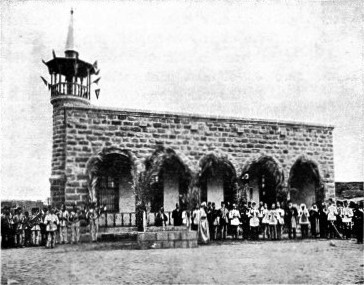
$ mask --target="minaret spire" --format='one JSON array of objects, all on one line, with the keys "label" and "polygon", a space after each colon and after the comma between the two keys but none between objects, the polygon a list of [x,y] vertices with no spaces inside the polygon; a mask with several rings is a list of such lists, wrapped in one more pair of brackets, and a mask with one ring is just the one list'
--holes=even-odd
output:
[{"label": "minaret spire", "polygon": [[70,16],[70,20],[69,24],[67,37],[65,49],[65,53],[66,57],[71,57],[76,58],[78,57],[78,53],[75,48],[74,40],[74,36],[73,17],[73,10],[71,7]]}]

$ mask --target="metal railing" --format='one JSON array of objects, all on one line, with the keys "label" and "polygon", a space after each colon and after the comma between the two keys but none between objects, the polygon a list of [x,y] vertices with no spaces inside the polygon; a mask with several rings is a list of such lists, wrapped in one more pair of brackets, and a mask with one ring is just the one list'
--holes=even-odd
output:
[{"label": "metal railing", "polygon": [[102,227],[136,227],[137,225],[136,213],[134,212],[125,212],[123,213],[102,213],[99,217],[99,226]]},{"label": "metal railing", "polygon": [[77,83],[67,82],[62,82],[51,85],[51,96],[67,95],[71,95],[87,99],[90,99],[90,95],[88,91],[88,87]]},{"label": "metal railing", "polygon": [[[156,212],[154,213],[150,212],[149,214],[148,212],[147,222],[147,226],[154,226],[157,214]],[[166,211],[164,212],[168,219],[167,224],[168,225],[170,226],[173,225],[172,211]]]},{"label": "metal railing", "polygon": [[[102,213],[99,217],[98,221],[100,227],[106,227],[110,228],[115,227],[134,227],[138,226],[137,221],[136,212],[124,212],[120,213]],[[154,226],[157,214],[158,213],[154,213],[150,212],[152,213],[148,213],[147,220],[147,226]],[[165,213],[168,219],[167,224],[168,225],[173,225],[172,211],[168,212],[169,211],[165,212]]]}]

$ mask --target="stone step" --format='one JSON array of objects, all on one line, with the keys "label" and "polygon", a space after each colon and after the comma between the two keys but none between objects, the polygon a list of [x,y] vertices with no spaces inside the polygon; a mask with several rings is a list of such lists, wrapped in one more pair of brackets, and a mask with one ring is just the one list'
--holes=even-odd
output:
[{"label": "stone step", "polygon": [[120,241],[116,242],[104,242],[90,243],[92,242],[75,244],[56,245],[55,251],[60,252],[76,252],[80,251],[81,252],[85,251],[98,250],[123,250],[140,249],[140,247],[136,241]]},{"label": "stone step", "polygon": [[153,226],[149,226],[146,228],[146,232],[152,232],[169,231],[185,231],[189,229],[185,226],[171,226],[159,227]]}]

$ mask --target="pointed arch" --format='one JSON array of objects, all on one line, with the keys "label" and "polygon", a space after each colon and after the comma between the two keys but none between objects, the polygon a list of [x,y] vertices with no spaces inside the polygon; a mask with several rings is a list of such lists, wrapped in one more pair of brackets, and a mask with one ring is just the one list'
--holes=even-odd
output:
[{"label": "pointed arch", "polygon": [[144,175],[149,189],[153,194],[149,196],[151,200],[151,211],[154,212],[163,206],[167,212],[174,209],[174,205],[178,202],[181,203],[181,198],[187,191],[193,177],[193,173],[188,166],[189,162],[186,157],[181,158],[172,148],[166,148],[162,146],[158,146],[151,156],[148,157],[145,161],[145,171]]},{"label": "pointed arch", "polygon": [[104,148],[88,160],[86,164],[86,172],[88,180],[88,190],[90,202],[97,202],[100,204],[105,204],[111,212],[127,211],[131,212],[135,210],[135,198],[133,193],[138,173],[138,164],[137,159],[134,154],[129,151],[115,147]]}]

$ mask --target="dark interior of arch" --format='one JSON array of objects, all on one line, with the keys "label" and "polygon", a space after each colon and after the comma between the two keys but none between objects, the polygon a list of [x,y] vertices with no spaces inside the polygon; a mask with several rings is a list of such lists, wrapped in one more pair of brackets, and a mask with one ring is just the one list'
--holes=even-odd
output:
[{"label": "dark interior of arch", "polygon": [[97,166],[97,170],[96,174],[98,178],[97,187],[97,191],[96,193],[98,202],[102,205],[105,204],[110,212],[119,212],[119,186],[120,180],[124,176],[130,178],[132,166],[130,160],[128,156],[116,153],[112,153],[103,156],[99,161]]},{"label": "dark interior of arch", "polygon": [[302,156],[297,159],[293,165],[290,171],[289,184],[291,191],[291,199],[294,200],[304,201],[307,196],[312,195],[308,192],[313,192],[316,201],[322,201],[324,198],[324,189],[321,176],[319,170],[318,164],[312,160],[305,158],[307,157]]},{"label": "dark interior of arch", "polygon": [[267,156],[263,156],[256,161],[252,162],[247,169],[243,174],[248,173],[250,181],[256,180],[259,186],[259,191],[260,201],[262,201],[270,206],[271,204],[276,202],[277,198],[277,188],[283,181],[283,174],[275,160],[271,157]]}]

